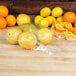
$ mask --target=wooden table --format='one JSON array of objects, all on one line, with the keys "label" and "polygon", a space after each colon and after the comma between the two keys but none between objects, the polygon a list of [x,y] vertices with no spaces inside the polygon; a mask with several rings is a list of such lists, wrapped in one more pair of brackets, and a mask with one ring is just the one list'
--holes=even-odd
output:
[{"label": "wooden table", "polygon": [[0,76],[76,76],[76,41],[70,41],[72,40],[67,41],[64,39],[58,39],[54,37],[53,38],[52,43],[51,41],[51,46],[54,47],[55,47],[52,57],[51,55],[50,57],[48,52],[37,51],[31,50],[26,50],[22,48],[18,45],[12,45],[8,44],[6,40],[5,39],[5,35],[6,29],[2,29],[4,30],[0,30]]}]

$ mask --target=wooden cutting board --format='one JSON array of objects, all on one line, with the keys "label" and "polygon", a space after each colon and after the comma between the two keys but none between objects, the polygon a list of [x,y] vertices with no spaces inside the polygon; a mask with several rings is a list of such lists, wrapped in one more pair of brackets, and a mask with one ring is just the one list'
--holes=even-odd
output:
[{"label": "wooden cutting board", "polygon": [[76,76],[76,41],[72,40],[67,41],[64,39],[58,39],[55,37],[53,37],[53,39],[50,45],[52,48],[53,46],[52,50],[54,51],[52,55],[52,57],[51,55],[50,57],[48,52],[37,51],[31,50],[26,50],[22,48],[18,45],[12,45],[8,44],[8,43],[5,39],[5,37],[6,29],[2,29],[4,30],[0,30],[0,76]]}]

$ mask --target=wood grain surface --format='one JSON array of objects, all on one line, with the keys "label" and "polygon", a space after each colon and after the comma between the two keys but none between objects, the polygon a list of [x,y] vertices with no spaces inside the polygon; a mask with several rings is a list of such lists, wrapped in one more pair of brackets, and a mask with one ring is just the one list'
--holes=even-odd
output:
[{"label": "wood grain surface", "polygon": [[52,46],[54,51],[52,56],[49,56],[49,52],[45,52],[32,50],[26,50],[22,48],[18,45],[12,45],[8,44],[8,43],[5,38],[5,34],[7,30],[8,29],[2,29],[4,30],[0,30],[0,76],[76,76],[76,41],[72,41],[72,40],[67,41],[64,39],[58,39],[54,37],[53,38],[52,42],[48,45]]}]

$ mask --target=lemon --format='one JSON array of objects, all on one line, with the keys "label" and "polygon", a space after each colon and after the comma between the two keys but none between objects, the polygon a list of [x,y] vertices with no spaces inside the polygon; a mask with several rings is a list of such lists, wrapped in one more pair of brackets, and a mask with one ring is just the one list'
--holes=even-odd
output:
[{"label": "lemon", "polygon": [[14,27],[9,29],[8,30],[6,33],[6,40],[11,44],[17,44],[18,42],[18,38],[21,33],[22,33],[21,29],[18,28],[18,27]]},{"label": "lemon", "polygon": [[39,30],[38,29],[37,36],[37,37],[40,42],[40,43],[45,44],[46,44],[50,43],[52,39],[52,35],[51,31],[47,28],[43,28]]},{"label": "lemon", "polygon": [[41,9],[40,14],[42,17],[46,17],[50,15],[51,13],[51,9],[49,7],[45,7]]},{"label": "lemon", "polygon": [[56,7],[52,9],[52,16],[54,17],[58,17],[62,15],[63,13],[63,9],[59,7]]},{"label": "lemon", "polygon": [[55,17],[51,16],[49,16],[47,17],[48,21],[48,24],[49,26],[54,22],[56,21]]},{"label": "lemon", "polygon": [[38,25],[40,20],[44,17],[41,16],[39,15],[35,17],[34,22],[34,23]]},{"label": "lemon", "polygon": [[56,21],[63,22],[63,17],[61,16],[56,19],[58,20]]},{"label": "lemon", "polygon": [[39,25],[37,25],[41,28],[49,27],[48,26],[48,19],[46,18],[44,18],[39,21]]},{"label": "lemon", "polygon": [[19,14],[17,17],[17,24],[20,25],[26,23],[30,23],[30,17],[26,14]]},{"label": "lemon", "polygon": [[26,49],[30,49],[34,47],[35,46],[37,42],[37,38],[36,37],[33,33],[27,32],[23,32],[23,33],[19,35],[18,42],[20,46]]}]

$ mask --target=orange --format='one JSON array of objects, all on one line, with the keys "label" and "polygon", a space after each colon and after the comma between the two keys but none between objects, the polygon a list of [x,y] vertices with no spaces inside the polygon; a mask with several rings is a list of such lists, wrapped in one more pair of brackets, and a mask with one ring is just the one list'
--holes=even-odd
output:
[{"label": "orange", "polygon": [[61,22],[61,24],[63,27],[67,27],[67,22]]},{"label": "orange", "polygon": [[73,33],[76,35],[76,29]]},{"label": "orange", "polygon": [[75,17],[75,24],[76,22],[76,15]]},{"label": "orange", "polygon": [[67,39],[67,40],[72,38],[76,38],[76,35],[71,32],[68,32],[66,39]]},{"label": "orange", "polygon": [[5,17],[8,15],[8,11],[9,12],[7,7],[5,6],[0,6],[0,16]]},{"label": "orange", "polygon": [[75,21],[74,25],[76,28],[76,15],[75,17]]},{"label": "orange", "polygon": [[76,27],[76,21],[74,24],[74,27]]},{"label": "orange", "polygon": [[7,25],[11,27],[11,26],[15,26],[16,22],[16,19],[14,15],[9,15],[6,17]]},{"label": "orange", "polygon": [[71,25],[73,24],[67,22],[66,28],[69,30],[67,31],[74,32],[75,28]]},{"label": "orange", "polygon": [[68,31],[73,32],[75,31],[75,28],[73,27],[68,27]]},{"label": "orange", "polygon": [[61,24],[57,23],[55,26],[55,29],[60,32],[64,32],[65,30]]},{"label": "orange", "polygon": [[71,26],[73,25],[72,24],[67,22],[62,22],[61,25],[69,31],[72,32],[74,32],[75,28]]},{"label": "orange", "polygon": [[63,17],[63,21],[71,23],[74,23],[75,19],[75,13],[73,12],[66,12]]},{"label": "orange", "polygon": [[7,26],[7,22],[6,19],[5,19],[2,17],[0,17],[0,29],[2,29],[6,27]]}]

